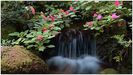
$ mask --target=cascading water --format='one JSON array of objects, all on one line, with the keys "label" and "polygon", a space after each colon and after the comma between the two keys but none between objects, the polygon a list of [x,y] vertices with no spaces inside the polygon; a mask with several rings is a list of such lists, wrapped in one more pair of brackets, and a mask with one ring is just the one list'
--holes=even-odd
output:
[{"label": "cascading water", "polygon": [[90,55],[95,56],[96,54],[96,49],[95,38],[91,38],[91,37],[84,34],[80,31],[75,29],[71,29],[69,30],[64,32],[59,35],[58,39],[58,43],[56,45],[57,48],[56,48],[58,52],[58,55],[61,56],[71,58],[76,58],[82,55]]},{"label": "cascading water", "polygon": [[56,39],[57,39],[56,41],[55,48],[57,52],[57,56],[50,58],[47,62],[49,66],[51,73],[65,73],[76,74],[80,74],[84,73],[82,74],[94,73],[98,73],[100,69],[100,65],[101,61],[96,57],[96,42],[95,38],[88,34],[88,32],[86,33],[84,33],[76,29],[67,29],[69,30],[65,30],[60,33]]}]

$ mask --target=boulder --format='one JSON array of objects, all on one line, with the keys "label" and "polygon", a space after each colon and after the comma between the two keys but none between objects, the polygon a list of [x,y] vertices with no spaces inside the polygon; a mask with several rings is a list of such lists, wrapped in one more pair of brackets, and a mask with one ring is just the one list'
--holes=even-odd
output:
[{"label": "boulder", "polygon": [[1,73],[6,74],[36,74],[34,73],[39,74],[43,73],[43,74],[48,72],[48,68],[45,62],[40,58],[31,52],[27,50],[23,47],[19,46],[15,46],[11,47],[7,46],[3,46],[1,52],[1,58],[2,56],[1,61]]}]

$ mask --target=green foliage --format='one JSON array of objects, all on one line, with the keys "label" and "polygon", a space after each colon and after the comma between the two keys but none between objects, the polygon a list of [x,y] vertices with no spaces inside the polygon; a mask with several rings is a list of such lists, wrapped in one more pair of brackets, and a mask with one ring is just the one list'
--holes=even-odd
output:
[{"label": "green foliage", "polygon": [[15,40],[16,39],[11,40],[7,39],[2,39],[1,41],[1,45],[4,46],[11,46],[12,44]]},{"label": "green foliage", "polygon": [[122,61],[122,57],[120,56],[114,56],[116,57],[112,58],[116,60],[116,62],[121,62]]},{"label": "green foliage", "polygon": [[[25,46],[26,46],[27,49],[31,49],[34,48],[35,50],[44,51],[46,47],[47,47],[51,48],[55,46],[52,45],[44,46],[45,43],[49,43],[51,38],[53,38],[55,35],[56,34],[51,31],[46,31],[48,32],[44,33],[40,31],[30,30],[26,30],[28,31],[17,33],[19,32],[15,32],[8,35],[12,36],[16,36],[18,39],[14,42],[11,44],[15,45],[20,44],[21,46],[21,44]],[[42,35],[43,39],[42,37],[42,40],[39,40],[37,37],[40,35]]]},{"label": "green foliage", "polygon": [[[91,14],[90,10],[91,11],[95,10],[97,14],[101,14],[102,15],[102,19],[101,20],[97,20],[97,19],[96,17],[92,17],[92,21],[90,18],[90,21],[94,22],[93,23],[93,24],[90,28],[86,23],[84,26],[85,31],[87,29],[96,30],[98,34],[99,33],[103,33],[104,32],[104,28],[113,27],[114,23],[118,23],[122,21],[123,21],[125,20],[121,17],[126,16],[131,16],[131,9],[124,7],[121,6],[117,7],[115,6],[114,2],[97,2],[99,3],[91,2],[83,2],[82,4],[82,1],[80,5],[79,3],[79,7],[83,9],[83,10],[88,9],[86,12],[83,12],[81,13],[86,15],[83,17],[94,16],[89,14]],[[119,14],[120,18],[116,19],[112,19],[111,15],[114,13]],[[89,7],[94,7],[92,8]],[[91,8],[89,9],[87,8]],[[87,21],[89,22],[89,20]]]},{"label": "green foliage", "polygon": [[5,25],[12,25],[9,23],[14,23],[15,25],[15,22],[19,22],[24,23],[24,21],[26,21],[21,13],[25,13],[25,7],[24,9],[25,6],[23,2],[19,1],[14,1],[16,2],[10,1],[2,1],[1,6],[2,10],[1,8],[2,12],[1,10],[1,15],[2,21],[1,19],[2,25],[2,26]]},{"label": "green foliage", "polygon": [[115,35],[111,37],[114,38],[118,41],[118,43],[124,47],[124,48],[128,48],[131,44],[132,43],[131,39],[128,41],[124,40],[124,35]]}]

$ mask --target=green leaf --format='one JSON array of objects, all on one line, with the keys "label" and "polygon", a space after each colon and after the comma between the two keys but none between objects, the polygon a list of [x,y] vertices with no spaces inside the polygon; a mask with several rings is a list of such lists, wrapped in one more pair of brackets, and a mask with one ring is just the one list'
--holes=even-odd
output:
[{"label": "green leaf", "polygon": [[23,38],[19,38],[19,39],[12,43],[13,44],[19,44],[22,39]]},{"label": "green leaf", "polygon": [[42,47],[39,47],[39,51],[44,51],[45,47],[44,46],[40,46]]},{"label": "green leaf", "polygon": [[93,7],[89,6],[85,9],[88,10],[89,10]]},{"label": "green leaf", "polygon": [[54,27],[54,30],[58,30],[57,31],[62,29],[59,27]]},{"label": "green leaf", "polygon": [[34,43],[36,38],[32,38],[31,40],[24,41],[25,44],[32,43]]},{"label": "green leaf", "polygon": [[118,62],[122,61],[122,57],[118,56],[115,56],[113,59],[117,60],[115,61]]},{"label": "green leaf", "polygon": [[32,35],[28,35],[25,37],[30,38],[35,37]]},{"label": "green leaf", "polygon": [[45,43],[49,43],[51,41],[49,40],[45,40]]},{"label": "green leaf", "polygon": [[49,36],[48,39],[50,39],[56,36],[54,34],[53,36]]},{"label": "green leaf", "polygon": [[52,24],[59,24],[64,22],[62,21],[57,21]]},{"label": "green leaf", "polygon": [[83,6],[87,4],[88,2],[87,0],[86,2],[84,1],[85,2],[80,5]]},{"label": "green leaf", "polygon": [[9,36],[19,36],[19,32],[13,32],[15,33],[10,33]]},{"label": "green leaf", "polygon": [[24,38],[20,41],[23,42],[27,39]]},{"label": "green leaf", "polygon": [[20,35],[18,36],[23,37],[26,35],[24,35],[25,33],[24,32],[20,32]]},{"label": "green leaf", "polygon": [[24,35],[28,35],[27,34],[29,31],[30,30],[26,30],[24,33]]},{"label": "green leaf", "polygon": [[27,49],[29,49],[33,47],[35,46],[33,45],[29,45],[28,44]]},{"label": "green leaf", "polygon": [[71,15],[71,17],[76,17],[76,15]]},{"label": "green leaf", "polygon": [[35,42],[36,38],[32,38],[31,41],[31,42]]},{"label": "green leaf", "polygon": [[118,6],[117,10],[118,9],[122,9],[122,6]]},{"label": "green leaf", "polygon": [[70,12],[67,16],[74,15],[75,13],[74,12]]},{"label": "green leaf", "polygon": [[37,35],[42,35],[42,34],[41,30],[40,32],[37,32]]},{"label": "green leaf", "polygon": [[56,47],[53,45],[50,45],[46,47],[51,48]]}]

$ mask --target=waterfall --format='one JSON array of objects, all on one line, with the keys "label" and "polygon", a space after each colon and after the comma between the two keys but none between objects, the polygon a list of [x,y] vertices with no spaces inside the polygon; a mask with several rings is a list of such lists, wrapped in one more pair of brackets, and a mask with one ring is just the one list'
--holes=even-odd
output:
[{"label": "waterfall", "polygon": [[58,56],[61,56],[74,59],[82,55],[90,55],[95,56],[96,54],[96,41],[94,37],[92,36],[88,36],[88,34],[85,34],[79,30],[75,29],[68,29],[68,30],[61,32],[59,36],[58,35],[58,39],[56,44],[56,48],[58,52]]},{"label": "waterfall", "polygon": [[91,34],[93,33],[88,33],[88,31],[84,32],[81,31],[76,29],[68,29],[63,31],[57,36],[56,40],[57,39],[55,44],[55,48],[57,52],[57,56],[51,58],[47,61],[49,68],[51,72],[52,73],[71,74],[94,74],[99,73],[99,72],[101,68],[100,64],[102,63],[98,58],[96,55],[96,41],[93,35]]}]

